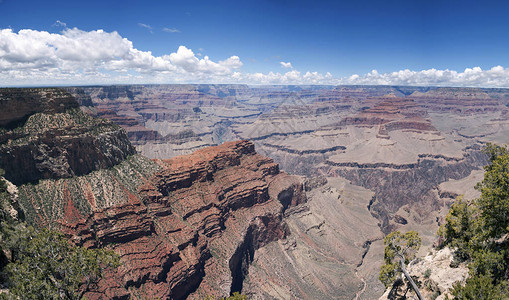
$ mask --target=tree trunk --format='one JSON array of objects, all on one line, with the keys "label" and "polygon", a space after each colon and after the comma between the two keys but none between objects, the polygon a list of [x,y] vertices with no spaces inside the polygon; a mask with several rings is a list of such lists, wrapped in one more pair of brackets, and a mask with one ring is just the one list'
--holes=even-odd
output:
[{"label": "tree trunk", "polygon": [[415,292],[419,300],[424,300],[424,299],[420,293],[420,292],[417,286],[409,274],[406,270],[405,265],[405,261],[404,257],[400,256],[400,263],[401,269],[406,278],[409,282],[412,288]]}]

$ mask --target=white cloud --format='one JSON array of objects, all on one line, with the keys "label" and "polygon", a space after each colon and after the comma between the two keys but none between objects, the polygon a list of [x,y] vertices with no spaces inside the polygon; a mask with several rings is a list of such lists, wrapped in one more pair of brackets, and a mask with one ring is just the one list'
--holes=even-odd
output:
[{"label": "white cloud", "polygon": [[281,61],[280,63],[283,68],[293,68],[291,63],[289,62],[285,62]]},{"label": "white cloud", "polygon": [[278,73],[270,72],[266,74],[260,73],[245,73],[235,72],[231,77],[233,82],[252,84],[260,84],[264,85],[269,84],[309,84],[332,85],[339,84],[339,80],[335,78],[328,72],[325,75],[317,72],[307,72],[303,74],[297,70],[293,70],[285,73]]},{"label": "white cloud", "polygon": [[149,25],[142,23],[138,23],[139,26],[147,29],[152,30],[153,28]]},{"label": "white cloud", "polygon": [[501,66],[496,66],[488,70],[483,70],[479,67],[467,68],[462,72],[458,72],[453,70],[442,70],[432,69],[417,71],[413,71],[407,69],[389,73],[379,73],[375,70],[367,74],[363,75],[355,74],[349,77],[340,80],[340,84],[373,84],[396,85],[433,86],[460,86],[483,87],[509,87],[509,68],[505,68]]},{"label": "white cloud", "polygon": [[59,20],[58,20],[51,26],[56,26],[67,27],[67,24],[66,23]]},{"label": "white cloud", "polygon": [[0,29],[0,86],[23,85],[95,84],[108,83],[217,83],[278,84],[327,84],[331,85],[348,84],[443,86],[502,87],[509,87],[509,69],[498,65],[485,71],[479,67],[468,68],[462,71],[429,69],[420,71],[406,70],[384,73],[373,70],[366,74],[354,74],[348,77],[336,78],[329,73],[322,73],[311,71],[302,72],[293,68],[290,62],[280,62],[281,66],[290,68],[289,72],[247,73],[241,71],[243,64],[240,58],[234,55],[222,60],[214,61],[205,55],[201,57],[202,48],[198,49],[200,55],[183,45],[174,52],[155,57],[150,51],[143,51],[136,49],[131,41],[123,37],[117,32],[106,32],[102,30],[85,31],[75,28],[65,28],[61,33],[55,33],[26,29],[16,33],[11,29]]},{"label": "white cloud", "polygon": [[142,23],[138,23],[138,26],[142,27],[148,30],[149,30],[150,33],[153,33],[153,29],[152,26],[151,26],[147,24]]},{"label": "white cloud", "polygon": [[102,30],[84,31],[74,28],[64,30],[60,33],[50,33],[45,31],[29,30],[21,30],[17,33],[10,29],[0,30],[0,85],[47,84],[68,84],[114,82],[168,82],[215,79],[232,74],[234,70],[239,68],[243,65],[238,56],[233,56],[221,61],[213,61],[207,56],[200,59],[189,49],[181,45],[176,52],[161,56],[155,56],[149,51],[142,51],[134,48],[132,42],[115,32],[108,33]]},{"label": "white cloud", "polygon": [[231,74],[232,70],[240,68],[243,65],[238,56],[232,56],[224,61],[214,62],[206,56],[202,59],[197,58],[193,51],[184,46],[180,46],[176,53],[172,53],[168,56],[163,57],[167,59],[183,73],[206,73],[218,75],[226,75]]},{"label": "white cloud", "polygon": [[442,70],[432,69],[419,71],[403,70],[387,73],[379,73],[376,69],[364,75],[354,74],[348,77],[338,78],[334,78],[330,73],[308,72],[302,73],[296,70],[284,73],[254,73],[254,74],[235,72],[231,77],[231,82],[238,82],[252,84],[313,84],[336,85],[398,85],[421,86],[453,86],[484,87],[509,87],[509,68],[505,68],[501,66],[496,66],[488,70],[482,70],[480,67],[468,68],[461,72],[450,70]]},{"label": "white cloud", "polygon": [[170,33],[181,33],[179,32],[181,31],[176,28],[170,28],[164,27],[162,30],[162,31]]}]

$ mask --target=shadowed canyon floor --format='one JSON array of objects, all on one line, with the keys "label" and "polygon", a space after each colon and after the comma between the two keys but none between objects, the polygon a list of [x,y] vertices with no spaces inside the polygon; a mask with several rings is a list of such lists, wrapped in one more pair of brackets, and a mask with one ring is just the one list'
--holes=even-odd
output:
[{"label": "shadowed canyon floor", "polygon": [[[509,143],[509,90],[491,89],[348,86],[279,86],[251,87],[239,85],[142,85],[66,88],[76,99],[58,89],[0,89],[0,167],[6,170],[6,178],[18,185],[20,204],[29,223],[61,230],[82,246],[111,248],[121,255],[122,266],[87,294],[90,299],[114,297],[200,299],[207,295],[224,296],[239,290],[256,299],[377,299],[385,291],[377,278],[383,255],[382,237],[393,229],[416,230],[423,236],[425,246],[429,246],[440,222],[456,196],[477,197],[472,187],[483,177],[480,167],[487,162],[480,150],[486,142]],[[34,105],[15,105],[27,98]]]}]

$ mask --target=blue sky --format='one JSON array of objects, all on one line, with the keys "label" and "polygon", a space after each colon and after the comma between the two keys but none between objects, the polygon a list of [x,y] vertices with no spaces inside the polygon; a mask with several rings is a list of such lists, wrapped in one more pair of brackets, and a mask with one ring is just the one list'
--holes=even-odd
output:
[{"label": "blue sky", "polygon": [[[159,57],[176,53],[180,46],[192,51],[198,61],[207,56],[214,64],[232,57],[238,57],[240,64],[225,64],[222,69],[179,65],[176,55],[165,73],[159,68],[141,70],[142,66],[124,68],[120,71],[104,63],[111,58],[99,57],[94,71],[119,83],[127,82],[175,81],[176,73],[185,71],[184,81],[257,82],[256,73],[268,76],[258,83],[293,83],[307,83],[302,77],[308,72],[322,78],[314,83],[349,83],[348,78],[355,74],[366,83],[377,83],[382,73],[387,75],[380,83],[412,77],[416,84],[423,78],[422,70],[437,70],[451,73],[434,75],[442,78],[422,82],[462,85],[458,78],[468,68],[491,79],[476,83],[470,76],[464,85],[482,85],[505,86],[509,55],[509,1],[422,1],[418,0],[394,1],[288,1],[284,0],[236,1],[40,1],[0,0],[0,29],[10,29],[0,39],[0,46],[10,51],[0,51],[0,73],[4,73],[5,86],[15,84],[6,74],[15,74],[26,82],[42,80],[28,72],[20,73],[20,69],[31,68],[25,61],[41,57],[14,53],[15,45],[28,37],[17,35],[20,30],[30,29],[34,31],[61,34],[66,30],[77,29],[83,34],[101,29],[107,33],[117,32],[120,37],[132,42],[132,48]],[[31,71],[53,72],[64,70],[65,76],[60,77],[54,84],[93,81],[91,70],[82,71],[77,78],[64,67],[61,56],[50,71],[51,63],[39,64]],[[300,72],[282,80],[279,76],[291,71]],[[67,39],[71,39],[78,34],[68,32]],[[200,74],[193,77],[189,72],[199,70]],[[282,62],[290,62],[292,67],[283,67]],[[491,73],[486,73],[495,67],[499,68]],[[404,70],[415,73],[405,75]],[[399,71],[400,75],[388,75]],[[127,75],[138,77],[126,79]],[[496,76],[503,77],[494,82]],[[85,81],[85,73],[90,75]]]}]

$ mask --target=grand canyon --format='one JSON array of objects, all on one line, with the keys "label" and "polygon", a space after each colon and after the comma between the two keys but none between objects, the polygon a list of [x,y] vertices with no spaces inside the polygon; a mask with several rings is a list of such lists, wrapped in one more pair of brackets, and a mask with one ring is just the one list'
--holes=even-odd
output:
[{"label": "grand canyon", "polygon": [[95,287],[86,292],[87,299],[203,299],[207,297],[224,297],[239,292],[253,299],[378,299],[386,291],[378,276],[384,255],[383,237],[393,231],[417,231],[424,241],[419,255],[425,256],[436,241],[436,233],[455,198],[474,199],[480,195],[474,187],[482,178],[488,159],[481,149],[488,143],[504,144],[509,142],[509,89],[391,86],[321,86],[315,85],[261,86],[206,84],[168,85],[125,85],[48,88],[0,88],[0,164],[11,187],[12,209],[18,217],[36,228],[49,228],[63,233],[73,244],[89,248],[111,249],[120,256],[120,266],[108,272]]}]

